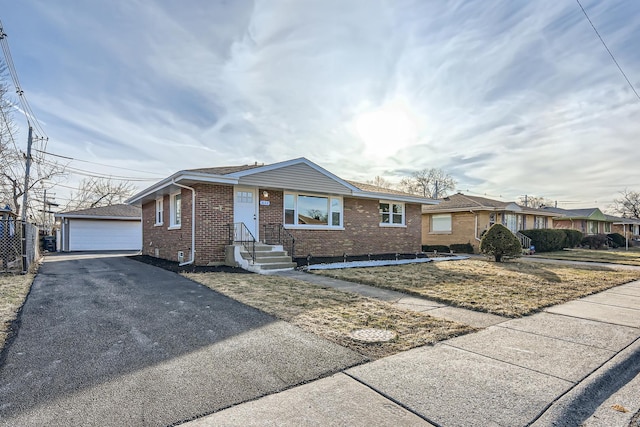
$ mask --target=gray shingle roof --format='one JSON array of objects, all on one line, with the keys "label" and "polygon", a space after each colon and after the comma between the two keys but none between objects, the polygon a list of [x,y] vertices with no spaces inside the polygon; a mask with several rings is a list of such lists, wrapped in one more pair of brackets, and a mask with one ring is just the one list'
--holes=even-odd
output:
[{"label": "gray shingle roof", "polygon": [[141,218],[141,208],[136,206],[121,204],[84,209],[73,211],[58,213],[55,216],[76,216],[99,217],[120,217]]},{"label": "gray shingle roof", "polygon": [[198,172],[211,174],[216,175],[226,175],[247,170],[256,168],[264,166],[264,164],[255,164],[253,165],[247,165],[227,166],[206,168],[191,169],[187,171],[194,172]]},{"label": "gray shingle roof", "polygon": [[397,195],[408,196],[421,197],[414,194],[409,193],[398,190],[381,187],[370,184],[357,182],[355,181],[345,180],[345,181],[361,190],[365,192],[379,193]]},{"label": "gray shingle roof", "polygon": [[509,202],[505,202],[489,199],[483,197],[471,196],[459,193],[440,199],[440,203],[436,205],[423,206],[423,211],[437,211],[466,208],[487,208],[496,209],[504,208],[510,204]]}]

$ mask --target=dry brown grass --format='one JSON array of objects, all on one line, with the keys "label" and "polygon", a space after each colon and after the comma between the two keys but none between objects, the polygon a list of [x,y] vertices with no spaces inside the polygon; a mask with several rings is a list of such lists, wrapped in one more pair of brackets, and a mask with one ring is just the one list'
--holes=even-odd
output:
[{"label": "dry brown grass", "polygon": [[640,250],[637,248],[630,248],[629,252],[622,249],[608,250],[575,249],[544,253],[539,253],[534,256],[537,258],[542,258],[566,260],[594,262],[601,262],[628,265],[640,266]]},{"label": "dry brown grass", "polygon": [[356,282],[416,295],[460,307],[511,317],[518,317],[538,311],[542,308],[571,300],[640,278],[640,271],[625,271],[595,266],[574,266],[527,262],[522,260],[502,263],[497,263],[484,260],[465,260],[461,261],[437,262],[396,266],[316,271],[313,272],[340,279]]},{"label": "dry brown grass", "polygon": [[[257,308],[311,332],[354,350],[371,358],[379,358],[422,345],[429,344],[473,331],[471,327],[422,314],[398,309],[387,303],[356,295],[314,285],[288,278],[258,275],[219,273],[183,273],[184,276],[243,303]],[[396,339],[386,343],[366,344],[350,338],[350,332],[364,328],[377,328],[394,330],[398,335]]]},{"label": "dry brown grass", "polygon": [[0,274],[0,349],[4,347],[5,342],[9,332],[9,327],[11,323],[16,317],[18,311],[23,304],[29,291],[34,278],[34,274],[19,275],[7,274]]}]

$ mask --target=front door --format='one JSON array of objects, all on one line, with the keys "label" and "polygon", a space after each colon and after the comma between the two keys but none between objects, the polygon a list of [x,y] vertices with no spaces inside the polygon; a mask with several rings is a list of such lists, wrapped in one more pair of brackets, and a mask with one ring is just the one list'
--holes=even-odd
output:
[{"label": "front door", "polygon": [[234,186],[234,223],[244,223],[247,228],[256,239],[258,239],[258,230],[257,223],[258,219],[257,200],[257,188]]}]

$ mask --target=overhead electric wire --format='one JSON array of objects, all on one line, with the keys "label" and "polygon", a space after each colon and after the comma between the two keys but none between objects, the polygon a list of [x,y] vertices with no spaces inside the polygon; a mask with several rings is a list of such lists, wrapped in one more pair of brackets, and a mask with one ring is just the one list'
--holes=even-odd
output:
[{"label": "overhead electric wire", "polygon": [[[103,178],[107,179],[135,181],[145,182],[154,181],[158,178],[146,178],[127,176],[106,174],[98,173],[91,171],[83,169],[73,167],[69,166],[65,166],[64,169],[69,170],[74,174],[91,177],[98,178]],[[58,164],[45,160],[44,163],[52,166],[56,166]]]},{"label": "overhead electric wire", "polygon": [[593,23],[589,17],[586,11],[582,5],[579,0],[576,0],[579,6],[593,29],[603,45],[611,57],[613,61],[628,84],[637,98],[640,100],[640,96],[631,82],[619,64],[611,51],[603,39]]},{"label": "overhead electric wire", "polygon": [[29,124],[35,128],[37,134],[44,138],[45,141],[44,148],[46,148],[46,141],[48,138],[43,128],[37,119],[28,101],[20,84],[17,71],[14,64],[7,39],[7,35],[4,31],[4,27],[0,19],[0,43],[4,56],[7,68],[12,78],[14,86],[23,111]]},{"label": "overhead electric wire", "polygon": [[[132,171],[137,172],[148,173],[154,175],[154,173],[152,172],[145,171],[134,169],[115,166],[105,164],[101,163],[84,160],[52,153],[42,150],[35,149],[34,151],[42,153],[48,155],[65,159],[75,161],[103,166],[111,168]],[[159,175],[155,175],[156,178],[164,178]]]}]

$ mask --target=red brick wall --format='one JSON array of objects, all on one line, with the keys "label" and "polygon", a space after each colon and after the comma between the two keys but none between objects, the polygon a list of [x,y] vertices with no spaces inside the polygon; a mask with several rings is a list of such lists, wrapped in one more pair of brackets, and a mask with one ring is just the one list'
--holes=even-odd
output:
[{"label": "red brick wall", "polygon": [[224,261],[224,253],[229,237],[229,230],[228,225],[233,223],[233,187],[228,185],[199,184],[194,186],[196,193],[196,265],[204,265],[211,263],[220,263]]},{"label": "red brick wall", "polygon": [[[296,239],[296,251],[295,256],[305,256],[309,254],[316,256],[341,256],[345,253],[353,255],[366,254],[393,253],[397,252],[404,253],[417,252],[421,250],[421,210],[420,205],[412,204],[405,204],[405,213],[406,227],[380,227],[379,200],[344,198],[344,216],[343,220],[344,230],[319,230],[287,229]],[[283,224],[283,192],[268,190],[270,206],[260,205],[259,215],[261,232],[265,224],[274,223]],[[260,200],[268,200],[263,196],[261,188],[260,193]]]},{"label": "red brick wall", "polygon": [[[406,227],[380,227],[379,200],[344,198],[344,230],[315,230],[289,229],[296,239],[296,256],[305,256],[310,253],[316,256],[340,256],[344,253],[350,254],[409,253],[421,251],[421,213],[420,206],[416,204],[405,204]],[[202,265],[224,261],[224,249],[228,242],[228,224],[233,223],[233,186],[199,184],[194,186],[196,193],[196,251],[195,264]],[[143,254],[154,256],[154,250],[158,247],[160,258],[177,261],[177,251],[182,250],[185,254],[185,260],[189,260],[191,245],[191,190],[182,189],[182,227],[178,230],[168,230],[169,222],[169,196],[164,197],[164,225],[155,227],[155,201],[143,205]],[[264,189],[260,189],[258,194],[261,201],[268,200],[270,205],[259,205],[259,226],[262,234],[264,224],[283,224],[283,191],[268,190],[268,197],[263,196]]]},{"label": "red brick wall", "polygon": [[181,228],[169,230],[170,220],[170,196],[164,196],[163,201],[163,224],[155,226],[155,200],[142,205],[143,239],[143,244],[142,253],[146,255],[155,256],[155,250],[158,249],[158,254],[159,258],[178,261],[177,251],[184,251],[184,261],[189,260],[191,248],[191,191],[184,189],[181,192],[182,203]]}]

